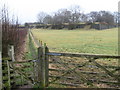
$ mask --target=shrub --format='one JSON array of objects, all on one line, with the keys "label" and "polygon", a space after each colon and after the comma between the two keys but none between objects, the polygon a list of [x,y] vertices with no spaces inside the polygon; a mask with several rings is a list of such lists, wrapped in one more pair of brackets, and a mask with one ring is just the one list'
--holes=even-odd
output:
[{"label": "shrub", "polygon": [[2,55],[3,57],[7,57],[8,55],[8,45],[14,45],[15,51],[15,56],[16,56],[22,52],[24,41],[27,34],[27,29],[24,28],[20,29],[19,30],[18,18],[16,21],[14,18],[10,19],[9,16],[8,11],[4,6],[1,13],[2,13]]}]

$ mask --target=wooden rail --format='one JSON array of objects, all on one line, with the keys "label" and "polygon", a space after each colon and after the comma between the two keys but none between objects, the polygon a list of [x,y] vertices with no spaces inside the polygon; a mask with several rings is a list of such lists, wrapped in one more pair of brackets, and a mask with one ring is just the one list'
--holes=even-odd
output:
[{"label": "wooden rail", "polygon": [[27,60],[23,61],[16,61],[12,63],[25,63],[32,62],[36,62],[38,60]]},{"label": "wooden rail", "polygon": [[[61,64],[68,65],[68,63],[60,62],[55,62],[49,61],[50,64]],[[112,66],[104,65],[105,68],[112,68],[119,69],[120,67],[118,66]],[[77,63],[69,63],[69,65],[74,65],[80,67],[84,66],[80,63],[79,64]],[[91,68],[89,67],[95,68],[99,68],[97,66],[93,65],[86,65],[87,68]]]},{"label": "wooden rail", "polygon": [[[100,68],[105,72],[102,74],[103,73],[93,72],[88,71],[90,72],[82,71],[80,71],[79,74],[78,73],[79,72],[73,71],[77,68],[75,68],[71,73],[75,72],[74,73],[78,74],[77,76],[80,75],[81,78],[81,74],[92,74],[101,76],[106,77],[104,76],[108,75],[117,80],[118,81],[111,81],[99,80],[99,81],[95,79],[88,79],[88,81],[85,80],[85,82],[91,81],[92,82],[96,82],[96,81],[98,82],[112,84],[118,84],[116,85],[120,84],[119,80],[120,81],[119,75],[116,75],[113,73],[120,70],[120,67],[118,66],[109,66],[101,65],[97,62],[95,61],[98,59],[102,59],[100,58],[104,59],[107,58],[116,59],[116,60],[120,59],[120,56],[112,55],[107,55],[97,54],[93,54],[77,53],[63,53],[53,52],[49,52],[47,53],[46,54],[46,55],[51,56],[57,56],[72,57],[70,58],[74,57],[78,57],[79,59],[79,57],[83,58],[87,58],[89,60],[88,63],[91,62],[95,64],[96,65],[91,65],[92,69],[94,66],[96,69]],[[57,59],[59,60],[55,59],[57,60],[53,59],[55,60],[48,62],[51,64],[57,64],[61,65],[59,64],[63,65],[64,69],[66,66],[66,68],[71,68],[66,65],[71,65],[79,67],[84,67],[88,68],[86,67],[90,65],[84,65],[83,63],[83,65],[79,63],[80,64],[76,63],[69,63],[61,62],[61,60]],[[69,72],[69,69],[67,70],[62,70],[61,68],[61,70],[57,68],[58,69],[48,69],[51,71],[59,72],[66,73],[64,72]],[[71,79],[71,78],[64,76],[52,76],[53,77],[57,78],[55,79],[57,80],[61,78],[67,77],[65,78],[70,79]],[[116,68],[116,69],[112,71],[112,72],[105,68]],[[70,85],[76,86],[75,85],[71,83]],[[51,75],[49,76],[51,77]],[[73,77],[72,79],[74,79]],[[64,84],[65,86],[65,83]],[[78,83],[77,84],[78,86]]]},{"label": "wooden rail", "polygon": [[[105,83],[107,83],[110,84],[108,83],[113,84],[120,84],[120,82],[112,81],[100,80],[93,79],[89,79],[89,81],[96,82],[94,81]],[[79,79],[75,77],[71,77],[63,76],[62,79],[68,79],[72,80],[77,79],[75,80]],[[48,77],[55,78],[61,78],[61,76],[55,76],[51,75]],[[79,84],[81,83],[76,83]]]},{"label": "wooden rail", "polygon": [[[2,60],[2,65],[1,64],[0,66],[2,66],[2,70],[3,72],[4,73],[0,72],[1,73],[3,74],[2,84],[2,88],[11,88],[15,86],[16,85],[24,85],[24,83],[29,83],[31,85],[35,82],[33,82],[34,80],[35,75],[34,77],[32,73],[32,72],[34,73],[36,73],[32,71],[34,70],[31,71],[27,71],[26,73],[26,70],[29,70],[33,68],[33,63],[34,63],[38,62],[35,60],[31,60],[19,61],[15,61],[14,54],[14,46],[9,45],[8,48],[8,52],[9,58],[6,58],[6,60]],[[29,72],[31,73],[29,74],[28,72]],[[22,68],[24,69],[21,69]]]},{"label": "wooden rail", "polygon": [[81,53],[77,53],[79,54],[75,53],[74,54],[72,53],[60,53],[54,52],[45,53],[48,54],[46,55],[57,56],[61,56],[74,57],[86,57],[97,58],[95,59],[100,58],[110,58],[119,59],[120,57],[120,56],[111,55],[107,55],[97,54],[91,54]]}]

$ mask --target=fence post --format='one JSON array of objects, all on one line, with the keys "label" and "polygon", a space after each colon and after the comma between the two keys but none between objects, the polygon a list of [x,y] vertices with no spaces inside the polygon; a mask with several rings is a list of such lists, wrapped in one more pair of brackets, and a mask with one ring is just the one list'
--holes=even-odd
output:
[{"label": "fence post", "polygon": [[14,47],[15,46],[11,45],[11,58],[13,62],[15,61],[14,52]]},{"label": "fence post", "polygon": [[2,89],[2,56],[0,51],[0,90]]},{"label": "fence post", "polygon": [[49,82],[48,78],[49,80],[48,72],[49,72],[48,68],[49,64],[48,59],[49,61],[48,57],[49,56],[45,54],[49,52],[47,45],[46,47],[46,43],[44,46],[45,47],[39,47],[38,50],[38,79],[40,82],[40,86],[45,87],[47,87],[49,83]]},{"label": "fence post", "polygon": [[[15,61],[14,52],[14,46],[12,45],[8,45],[8,55],[10,58],[10,60],[7,60],[8,74],[8,82],[10,86],[13,85],[11,86],[15,85],[14,79],[15,80],[16,79],[15,74],[14,70],[15,72],[14,65],[13,63],[10,63]],[[11,64],[13,68],[11,71],[10,66]]]},{"label": "fence post", "polygon": [[40,86],[44,87],[44,81],[45,83],[44,75],[45,77],[44,72],[44,68],[43,55],[43,47],[39,47],[38,50],[38,81],[40,82]]},{"label": "fence post", "polygon": [[15,61],[14,54],[14,46],[12,45],[8,45],[8,54],[10,58],[11,58],[13,62]]},{"label": "fence post", "polygon": [[8,74],[7,72],[8,76],[8,86],[11,87],[11,82],[10,75],[11,77],[10,72],[10,67],[9,60],[7,60],[7,66]]},{"label": "fence post", "polygon": [[45,87],[47,87],[49,83],[49,56],[47,54],[49,51],[48,46],[47,48],[46,44],[44,44],[45,51],[44,56],[45,54],[45,60],[44,58],[45,64]]}]

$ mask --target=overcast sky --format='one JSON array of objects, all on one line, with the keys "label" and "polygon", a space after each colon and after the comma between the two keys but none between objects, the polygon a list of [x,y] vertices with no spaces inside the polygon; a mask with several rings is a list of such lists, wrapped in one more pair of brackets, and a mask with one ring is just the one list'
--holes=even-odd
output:
[{"label": "overcast sky", "polygon": [[57,11],[59,9],[64,8],[68,8],[72,5],[79,5],[84,13],[89,13],[91,11],[97,11],[104,10],[114,12],[114,11],[118,11],[118,1],[120,0],[0,0],[0,4],[1,6],[4,2],[9,8],[10,13],[13,13],[19,17],[19,19],[20,23],[29,22],[35,22],[37,19],[37,14],[41,11],[48,12],[46,13],[50,14]]}]

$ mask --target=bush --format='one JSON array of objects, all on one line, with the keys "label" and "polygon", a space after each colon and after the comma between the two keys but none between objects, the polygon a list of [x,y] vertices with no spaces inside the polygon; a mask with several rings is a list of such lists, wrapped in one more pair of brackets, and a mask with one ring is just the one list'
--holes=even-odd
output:
[{"label": "bush", "polygon": [[[15,51],[15,56],[17,56],[20,52],[21,54],[21,52],[23,48],[24,41],[27,34],[27,29],[24,28],[20,29],[19,28],[18,20],[13,19],[15,18],[10,19],[8,15],[8,9],[7,11],[5,7],[3,8],[1,14],[2,12],[2,55],[3,57],[7,57],[8,55],[8,45],[14,45]],[[11,19],[12,22],[10,22]]]}]

